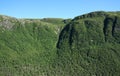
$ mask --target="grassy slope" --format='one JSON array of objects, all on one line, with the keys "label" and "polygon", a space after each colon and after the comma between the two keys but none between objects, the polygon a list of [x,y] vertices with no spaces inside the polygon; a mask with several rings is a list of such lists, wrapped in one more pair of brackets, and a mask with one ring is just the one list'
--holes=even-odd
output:
[{"label": "grassy slope", "polygon": [[[120,75],[119,70],[120,72],[120,40],[119,42],[120,36],[120,15],[114,12],[113,13],[109,12],[110,13],[104,12],[93,12],[88,14],[80,16],[79,16],[73,19],[62,31],[60,35],[59,40],[57,45],[58,51],[57,50],[58,58],[58,63],[61,69],[62,69],[61,71],[65,73],[66,75],[71,76],[118,76]],[[63,69],[65,71],[62,71]],[[64,73],[63,76],[65,76]]]},{"label": "grassy slope", "polygon": [[[56,45],[59,33],[62,27],[65,25],[62,21],[62,18],[61,21],[57,21],[59,22],[59,26],[53,23],[41,21],[40,19],[35,19],[37,20],[31,19],[17,19],[5,16],[0,16],[1,19],[0,24],[1,28],[0,26],[0,69],[3,71],[0,71],[0,75],[2,75],[4,76],[8,74],[12,74],[13,71],[13,75],[20,73],[20,75],[28,75],[31,70],[32,69],[34,69],[38,68],[35,75],[44,73],[45,72],[40,73],[45,69],[41,69],[44,65],[44,67],[46,66],[50,67],[49,66],[52,62],[55,57],[56,57],[55,52],[56,54]],[[36,72],[33,70],[31,73],[31,75]],[[29,70],[26,70],[27,68]],[[19,71],[22,70],[24,71]],[[25,67],[26,69],[24,69]],[[25,70],[25,74],[24,72]],[[15,71],[17,72],[14,72]]]},{"label": "grassy slope", "polygon": [[[14,76],[46,76],[119,76],[120,64],[120,32],[119,27],[120,29],[120,13],[118,12],[93,12],[91,13],[76,17],[71,21],[71,19],[64,20],[62,19],[57,18],[33,19],[17,19],[9,17],[4,16],[0,16],[0,75],[3,76],[7,75]],[[67,24],[65,27],[63,26]],[[58,38],[59,35],[59,40]]]}]

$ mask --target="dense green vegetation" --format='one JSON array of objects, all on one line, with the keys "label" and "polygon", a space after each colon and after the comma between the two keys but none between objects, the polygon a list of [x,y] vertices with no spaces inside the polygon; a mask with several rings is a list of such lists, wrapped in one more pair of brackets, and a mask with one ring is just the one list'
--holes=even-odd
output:
[{"label": "dense green vegetation", "polygon": [[[45,71],[42,68],[43,67],[44,69],[46,65],[47,66],[52,63],[53,59],[57,56],[55,54],[56,49],[56,45],[59,33],[62,28],[65,24],[61,18],[61,21],[57,21],[59,22],[59,26],[53,23],[43,21],[39,19],[17,19],[5,16],[0,16],[1,19],[0,24],[0,76],[2,75],[5,76],[11,74],[13,74],[10,76],[14,76],[15,74],[19,75],[18,73],[20,73],[20,76],[22,75],[29,76],[31,76],[30,75],[26,75],[30,73],[31,75],[36,72],[32,69],[37,68],[39,68],[35,70],[38,70],[36,74],[35,75],[37,76],[38,73],[40,74],[45,73],[40,71]],[[12,73],[8,71],[12,71],[14,73]],[[43,70],[40,70],[38,69],[42,69]]]},{"label": "dense green vegetation", "polygon": [[107,12],[100,11],[96,12],[93,12],[76,17],[73,19],[63,19],[55,18],[33,19],[18,19],[6,16],[1,15],[0,18],[0,76],[120,76],[120,22],[120,12]]}]

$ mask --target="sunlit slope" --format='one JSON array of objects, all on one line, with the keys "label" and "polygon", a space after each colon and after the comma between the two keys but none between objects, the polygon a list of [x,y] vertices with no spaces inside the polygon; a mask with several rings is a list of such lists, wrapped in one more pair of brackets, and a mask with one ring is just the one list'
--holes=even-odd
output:
[{"label": "sunlit slope", "polygon": [[0,16],[0,76],[120,76],[120,72],[119,74],[120,68],[120,12],[107,12],[100,11],[96,12],[93,12],[79,16],[78,16],[73,19],[48,18],[38,19],[17,19],[12,17],[1,15]]}]

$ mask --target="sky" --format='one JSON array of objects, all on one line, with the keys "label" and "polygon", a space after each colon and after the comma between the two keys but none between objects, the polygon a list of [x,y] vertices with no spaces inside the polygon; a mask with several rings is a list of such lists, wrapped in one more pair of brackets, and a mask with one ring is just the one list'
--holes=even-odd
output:
[{"label": "sky", "polygon": [[120,11],[120,0],[0,0],[0,14],[2,15],[6,15],[18,18],[75,18],[73,17],[77,16],[91,12],[96,11]]}]

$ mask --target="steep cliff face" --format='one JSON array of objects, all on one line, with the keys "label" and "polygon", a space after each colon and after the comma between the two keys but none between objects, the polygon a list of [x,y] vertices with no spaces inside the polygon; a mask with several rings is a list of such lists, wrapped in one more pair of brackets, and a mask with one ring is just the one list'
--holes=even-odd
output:
[{"label": "steep cliff face", "polygon": [[[79,16],[73,19],[69,24],[65,26],[61,33],[59,37],[59,40],[57,46],[58,50],[57,51],[58,57],[61,63],[65,63],[61,65],[61,66],[65,64],[67,68],[69,68],[69,70],[73,70],[76,69],[80,71],[78,74],[78,75],[82,75],[84,76],[88,75],[93,76],[91,75],[100,76],[109,76],[111,75],[116,76],[120,75],[119,71],[120,69],[120,30],[120,17],[119,12],[93,12],[88,14],[80,16]],[[77,65],[76,67],[71,68],[68,67],[74,66]],[[81,71],[80,68],[77,67],[81,67]],[[72,71],[71,74],[73,74]],[[86,74],[84,73],[85,71],[86,73]]]},{"label": "steep cliff face", "polygon": [[95,44],[102,44],[104,42],[110,42],[117,43],[115,42],[119,43],[120,22],[120,18],[119,15],[114,15],[114,12],[113,15],[105,12],[92,12],[94,13],[90,13],[86,15],[79,16],[74,19],[67,25],[65,27],[62,31],[59,38],[58,44],[58,48],[60,48],[60,45],[64,43],[65,42],[61,40],[63,40],[68,41],[69,45],[76,44],[81,44],[83,45],[85,43],[89,45],[93,44],[97,45]]}]

